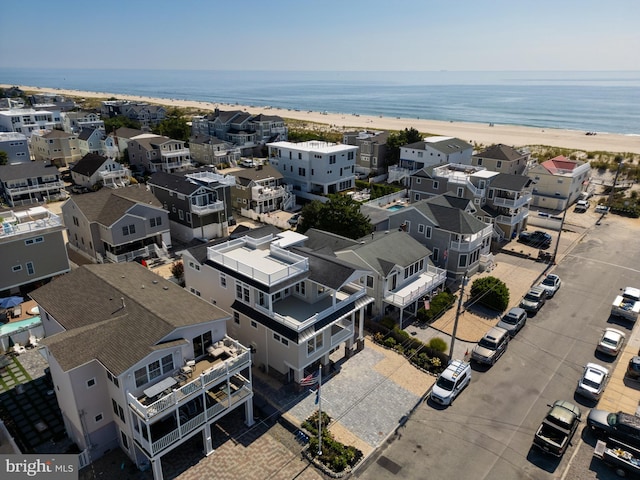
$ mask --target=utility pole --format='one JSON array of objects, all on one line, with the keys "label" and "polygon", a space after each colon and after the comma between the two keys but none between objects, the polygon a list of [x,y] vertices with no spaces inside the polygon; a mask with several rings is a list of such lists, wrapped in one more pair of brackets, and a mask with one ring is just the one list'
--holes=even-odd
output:
[{"label": "utility pole", "polygon": [[463,299],[464,289],[467,279],[467,272],[466,270],[464,275],[463,275],[458,303],[453,329],[450,346],[449,356],[450,362],[453,358],[453,354],[455,341],[456,337],[458,322],[460,314]]},{"label": "utility pole", "polygon": [[607,205],[607,212],[611,207],[611,206],[613,199],[618,178],[621,171],[622,166],[624,162],[621,160],[618,165],[618,166],[612,187],[609,197]]},{"label": "utility pole", "polygon": [[569,207],[566,205],[564,210],[557,239],[556,242],[552,259],[552,263],[556,265],[556,256],[558,251],[560,240],[564,225],[567,212]]}]

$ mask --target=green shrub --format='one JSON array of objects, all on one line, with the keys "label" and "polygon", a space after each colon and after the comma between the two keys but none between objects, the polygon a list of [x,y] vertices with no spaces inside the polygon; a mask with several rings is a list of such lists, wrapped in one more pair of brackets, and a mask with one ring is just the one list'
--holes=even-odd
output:
[{"label": "green shrub", "polygon": [[427,310],[420,308],[417,313],[417,317],[420,322],[430,322],[439,317],[442,313],[451,308],[455,304],[456,296],[448,292],[443,291],[434,296],[430,301],[430,308]]},{"label": "green shrub", "polygon": [[396,325],[396,323],[394,319],[390,317],[386,316],[380,320],[380,324],[385,327],[389,330],[392,330]]},{"label": "green shrub", "polygon": [[394,348],[397,343],[395,338],[392,335],[384,340],[384,345],[389,348]]},{"label": "green shrub", "polygon": [[471,298],[473,303],[476,302],[488,308],[501,312],[507,308],[509,303],[509,291],[505,283],[495,277],[487,276],[474,281],[471,288]]},{"label": "green shrub", "polygon": [[428,346],[433,349],[440,352],[445,352],[447,349],[447,345],[446,341],[441,338],[437,337],[434,337],[429,341]]}]

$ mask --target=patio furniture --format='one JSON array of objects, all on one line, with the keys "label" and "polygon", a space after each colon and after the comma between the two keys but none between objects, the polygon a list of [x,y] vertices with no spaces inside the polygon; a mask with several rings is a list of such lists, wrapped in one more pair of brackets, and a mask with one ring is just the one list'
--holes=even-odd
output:
[{"label": "patio furniture", "polygon": [[12,348],[12,349],[15,354],[21,354],[26,352],[26,348],[23,346],[17,343],[16,342]]},{"label": "patio furniture", "polygon": [[20,317],[22,314],[22,309],[20,305],[16,306],[15,306],[12,311],[12,317],[15,318]]},{"label": "patio furniture", "polygon": [[153,398],[170,389],[179,382],[174,377],[167,377],[161,381],[149,387],[143,391],[144,395],[149,398]]}]

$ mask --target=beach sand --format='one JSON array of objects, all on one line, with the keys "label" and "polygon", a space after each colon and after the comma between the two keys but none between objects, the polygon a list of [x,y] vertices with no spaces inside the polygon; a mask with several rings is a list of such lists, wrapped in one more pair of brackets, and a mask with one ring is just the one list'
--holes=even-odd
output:
[{"label": "beach sand", "polygon": [[[413,127],[422,133],[456,137],[469,143],[487,146],[500,143],[516,147],[540,145],[560,147],[582,151],[596,151],[640,154],[640,135],[627,135],[604,133],[593,135],[585,135],[586,132],[580,131],[507,125],[440,121],[424,119],[380,117],[363,115],[318,112],[281,109],[264,106],[252,106],[136,96],[113,93],[44,88],[31,86],[19,86],[22,90],[41,93],[52,92],[65,96],[85,98],[108,98],[112,97],[124,100],[139,101],[163,105],[198,109],[202,111],[212,111],[216,108],[223,110],[241,110],[253,114],[278,115],[285,119],[292,119],[329,125],[348,130],[400,130]],[[0,85],[0,88],[8,88],[12,85]]]}]

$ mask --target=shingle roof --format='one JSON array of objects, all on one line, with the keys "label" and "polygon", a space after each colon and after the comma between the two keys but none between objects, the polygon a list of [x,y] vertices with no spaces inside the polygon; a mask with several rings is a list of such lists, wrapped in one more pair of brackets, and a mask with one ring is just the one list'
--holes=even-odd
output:
[{"label": "shingle roof", "polygon": [[41,342],[47,346],[65,372],[95,359],[103,364],[112,374],[119,375],[151,353],[166,337],[179,328],[216,320],[227,319],[228,313],[192,295],[177,285],[162,278],[137,263],[127,263],[86,265],[58,278],[31,293],[31,297],[67,331],[46,338]]},{"label": "shingle roof", "polygon": [[442,200],[430,201],[433,199],[427,199],[410,205],[415,208],[433,221],[438,228],[447,231],[460,234],[469,234],[478,233],[487,227],[485,223],[479,220],[472,215],[461,209],[441,204]]},{"label": "shingle roof", "polygon": [[528,176],[501,173],[492,179],[490,184],[492,188],[497,188],[512,191],[520,191],[524,188],[531,184],[531,180]]},{"label": "shingle roof", "polygon": [[118,128],[115,132],[117,137],[129,139],[136,136],[146,133],[141,130],[124,127],[120,127],[122,128]]},{"label": "shingle roof", "polygon": [[77,135],[54,129],[46,132],[42,135],[41,134],[42,138],[52,139],[61,138],[69,138],[74,137]]},{"label": "shingle roof", "polygon": [[328,255],[322,254],[316,251],[312,251],[307,248],[293,247],[289,249],[295,253],[307,257],[309,264],[309,274],[308,278],[313,281],[333,289],[339,289],[353,274],[357,270],[361,270],[361,267],[345,262],[332,255]]},{"label": "shingle roof", "polygon": [[78,139],[80,140],[87,141],[91,136],[94,133],[95,129],[93,128],[83,128],[78,135]]},{"label": "shingle roof", "polygon": [[0,181],[6,182],[12,180],[21,179],[29,177],[34,177],[52,175],[59,175],[59,172],[56,166],[39,161],[23,163],[9,165],[0,165]]},{"label": "shingle roof", "polygon": [[71,171],[85,176],[90,177],[108,160],[107,158],[97,154],[89,153],[79,160],[71,169]]},{"label": "shingle roof", "polygon": [[112,189],[104,188],[99,191],[73,197],[69,201],[74,202],[89,221],[94,221],[103,225],[109,226],[124,215],[130,208],[139,203],[151,205],[157,207],[162,208],[162,203],[144,186],[139,184],[116,189]]},{"label": "shingle roof", "polygon": [[496,144],[489,147],[483,151],[474,155],[474,157],[478,157],[494,159],[504,161],[514,161],[522,158],[524,155],[514,148],[503,144]]},{"label": "shingle roof", "polygon": [[243,169],[235,172],[233,174],[241,185],[247,185],[253,181],[257,181],[271,178],[276,179],[282,179],[283,175],[270,164],[265,164],[254,168]]}]

